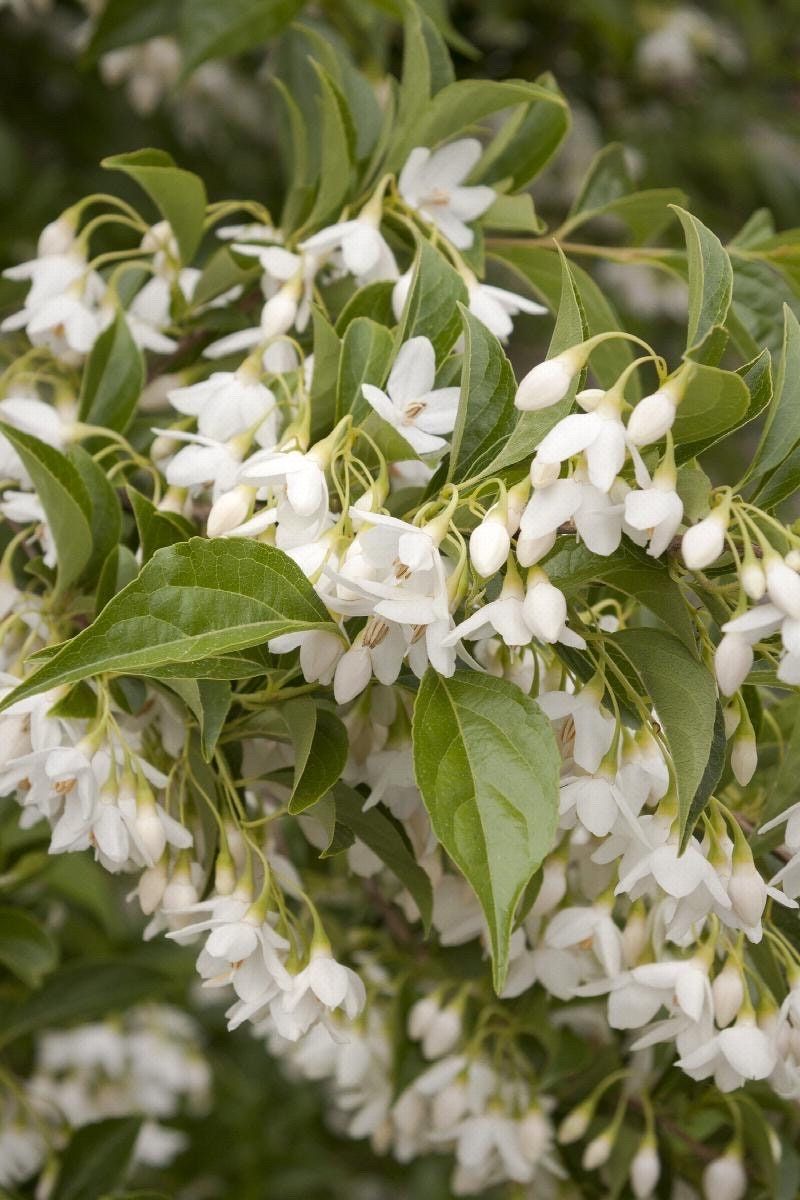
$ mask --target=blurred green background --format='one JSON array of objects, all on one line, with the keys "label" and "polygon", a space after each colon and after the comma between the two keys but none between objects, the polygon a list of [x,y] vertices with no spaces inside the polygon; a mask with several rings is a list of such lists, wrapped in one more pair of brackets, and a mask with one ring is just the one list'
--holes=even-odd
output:
[{"label": "blurred green background", "polygon": [[[778,228],[800,225],[800,17],[797,0],[720,0],[700,6],[608,0],[461,0],[450,5],[431,0],[425,5],[449,35],[459,74],[533,78],[550,69],[573,105],[574,125],[565,149],[534,187],[537,209],[549,220],[563,215],[592,156],[608,141],[621,141],[640,187],[682,186],[695,213],[724,238],[733,235],[758,207],[771,208]],[[81,4],[60,0],[0,0],[0,264],[7,265],[33,254],[39,228],[77,198],[110,185],[98,162],[105,155],[151,145],[170,151],[179,163],[202,174],[212,199],[247,196],[272,203],[282,192],[275,156],[277,107],[267,79],[277,46],[268,43],[231,58],[215,58],[184,78],[174,30],[178,0],[130,0],[117,6],[129,23],[103,30],[108,11],[94,0]],[[292,1086],[245,1031],[228,1036],[216,1008],[202,1014],[216,1081],[215,1108],[208,1118],[187,1124],[193,1148],[155,1180],[141,1180],[172,1196],[245,1200],[412,1200],[443,1200],[450,1195],[446,1158],[403,1166],[373,1157],[365,1146],[338,1140],[324,1128],[322,1101],[314,1088]],[[399,65],[402,38],[391,0],[335,0],[302,6],[300,16],[347,43],[360,66],[374,79]],[[63,905],[63,957],[124,952],[158,967],[163,955],[156,944],[141,948],[139,927],[127,916],[108,925],[97,919],[72,895],[32,894],[32,906]],[[669,279],[601,265],[595,276],[612,290],[625,320],[676,329],[685,322],[683,288]],[[192,982],[191,954],[170,984],[172,998],[185,997]],[[97,886],[110,889],[103,905],[123,909],[120,893],[104,876]],[[795,304],[800,291],[787,276],[780,284]],[[133,44],[114,47],[134,30]]]}]

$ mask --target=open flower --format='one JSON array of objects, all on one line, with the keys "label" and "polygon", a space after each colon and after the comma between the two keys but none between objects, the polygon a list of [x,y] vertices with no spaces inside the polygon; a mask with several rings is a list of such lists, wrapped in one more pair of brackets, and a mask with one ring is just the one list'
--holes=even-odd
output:
[{"label": "open flower", "polygon": [[429,339],[419,336],[403,344],[396,358],[390,374],[385,392],[371,384],[362,384],[363,396],[378,414],[398,431],[414,450],[421,454],[428,454],[442,449],[448,443],[439,435],[452,432],[455,422],[460,391],[457,387],[434,389],[436,369],[434,348]]},{"label": "open flower", "polygon": [[487,210],[495,199],[495,191],[487,186],[463,186],[463,181],[477,164],[482,152],[481,144],[475,138],[459,139],[434,151],[423,147],[413,148],[399,176],[398,187],[403,199],[440,229],[443,234],[459,249],[470,249],[474,240],[474,233],[465,223],[475,219]]}]

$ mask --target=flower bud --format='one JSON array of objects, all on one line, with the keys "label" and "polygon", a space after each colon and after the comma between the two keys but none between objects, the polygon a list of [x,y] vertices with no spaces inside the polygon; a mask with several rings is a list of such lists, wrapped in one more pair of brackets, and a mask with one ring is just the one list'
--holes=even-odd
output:
[{"label": "flower bud", "polygon": [[594,1113],[594,1105],[589,1102],[584,1102],[574,1108],[562,1121],[557,1132],[557,1139],[560,1144],[565,1145],[571,1144],[583,1137],[587,1130]]},{"label": "flower bud", "polygon": [[589,1142],[585,1148],[582,1158],[582,1165],[585,1170],[594,1170],[605,1164],[609,1158],[614,1144],[614,1140],[609,1130],[605,1130]]},{"label": "flower bud", "polygon": [[556,539],[556,533],[552,532],[539,537],[529,537],[521,534],[517,540],[516,553],[517,560],[520,566],[525,567],[531,566],[538,562],[552,549]]},{"label": "flower bud", "polygon": [[740,581],[745,594],[756,603],[762,598],[766,590],[766,580],[763,567],[754,559],[749,562],[745,561],[740,574]]},{"label": "flower bud", "polygon": [[646,914],[640,902],[633,906],[626,922],[622,935],[622,943],[624,959],[627,966],[632,967],[638,963],[649,940]]},{"label": "flower bud", "polygon": [[714,659],[715,673],[721,693],[725,696],[731,696],[741,687],[753,663],[754,653],[751,645],[742,637],[734,633],[728,633],[723,636],[715,650]]},{"label": "flower bud", "polygon": [[215,878],[214,885],[217,893],[224,896],[232,894],[236,886],[236,873],[232,856],[229,851],[221,850],[217,856],[215,867]]},{"label": "flower bud", "polygon": [[431,1114],[434,1127],[437,1131],[451,1130],[462,1118],[466,1110],[468,1098],[466,1086],[458,1081],[454,1081],[434,1096],[432,1103]]},{"label": "flower bud", "polygon": [[313,630],[306,633],[300,647],[299,661],[305,679],[309,682],[331,683],[336,665],[344,652],[342,640],[336,635],[323,630]]},{"label": "flower bud", "polygon": [[645,446],[658,441],[665,436],[674,423],[678,400],[683,389],[673,380],[667,382],[655,392],[642,398],[636,405],[628,421],[627,428],[628,439],[634,446]]},{"label": "flower bud", "polygon": [[337,703],[342,704],[346,703],[358,695],[368,686],[372,673],[371,658],[367,649],[362,645],[354,645],[344,653],[337,664],[333,680],[334,696]]},{"label": "flower bud", "polygon": [[768,560],[765,567],[766,581],[766,589],[771,601],[787,615],[796,619],[800,619],[800,577],[779,555],[772,555]]},{"label": "flower bud", "polygon": [[220,495],[212,505],[207,520],[207,537],[213,538],[222,536],[246,521],[250,513],[256,489],[248,485],[240,484]]},{"label": "flower bud", "polygon": [[518,1123],[517,1128],[517,1134],[520,1148],[525,1158],[532,1163],[537,1163],[547,1151],[550,1145],[551,1133],[551,1125],[544,1113],[537,1107],[532,1107]]},{"label": "flower bud", "polygon": [[490,512],[472,532],[469,541],[469,550],[471,563],[480,576],[486,577],[494,575],[506,561],[510,550],[511,540],[505,522],[500,515]]},{"label": "flower bud", "polygon": [[145,869],[140,876],[136,890],[142,912],[146,916],[151,915],[159,906],[164,896],[167,883],[167,866],[166,859],[162,858],[152,866]]},{"label": "flower bud", "polygon": [[715,1019],[718,1026],[723,1029],[732,1022],[739,1012],[744,1002],[745,997],[743,980],[741,971],[734,959],[729,957],[722,969],[715,978],[712,984],[712,993]]},{"label": "flower bud", "polygon": [[[183,909],[196,903],[199,899],[198,890],[192,881],[188,865],[183,862],[179,862],[175,869],[171,878],[164,891],[162,904],[165,911],[170,912]],[[190,918],[186,918],[187,923]]]},{"label": "flower bud", "polygon": [[566,892],[566,865],[562,858],[551,856],[545,860],[542,870],[542,882],[538,893],[530,911],[532,916],[537,917],[543,916],[554,910],[563,898]]},{"label": "flower bud", "polygon": [[423,1037],[421,1047],[423,1055],[426,1059],[435,1059],[443,1056],[453,1049],[461,1037],[463,1029],[460,1009],[451,1006],[437,1012],[430,1024]]},{"label": "flower bud", "polygon": [[398,278],[394,286],[392,293],[392,307],[395,318],[399,321],[402,315],[411,286],[412,280],[412,272],[409,270]]},{"label": "flower bud", "polygon": [[632,1190],[637,1200],[645,1200],[652,1195],[660,1176],[660,1161],[656,1146],[652,1138],[646,1136],[642,1141],[630,1165],[630,1181]]},{"label": "flower bud", "polygon": [[515,399],[515,406],[522,411],[537,411],[548,407],[562,400],[566,395],[574,377],[581,368],[584,361],[584,352],[576,346],[533,367],[520,382]]},{"label": "flower bud", "polygon": [[265,338],[281,335],[288,332],[293,326],[298,310],[297,286],[293,280],[281,287],[279,292],[266,303],[261,313],[261,329]]},{"label": "flower bud", "polygon": [[588,412],[596,409],[606,394],[605,390],[601,388],[588,388],[582,390],[576,394],[576,401],[584,411]]},{"label": "flower bud", "polygon": [[409,1037],[417,1041],[422,1039],[439,1011],[439,1007],[435,999],[431,996],[425,996],[414,1003],[409,1011],[407,1021],[407,1029]]},{"label": "flower bud", "polygon": [[37,247],[37,256],[41,257],[58,254],[63,255],[68,253],[72,247],[75,239],[76,229],[75,219],[69,215],[69,209],[44,227],[39,236]]},{"label": "flower bud", "polygon": [[560,473],[560,463],[543,463],[535,456],[531,462],[530,471],[530,479],[533,486],[540,488],[546,487],[557,479]]},{"label": "flower bud", "polygon": [[732,1148],[724,1155],[710,1162],[703,1171],[702,1179],[703,1193],[707,1200],[742,1200],[747,1190],[747,1178],[740,1153]]},{"label": "flower bud", "polygon": [[761,920],[767,897],[766,886],[762,877],[752,860],[742,861],[734,857],[733,869],[727,887],[728,892],[734,911],[746,927],[757,926]]},{"label": "flower bud", "polygon": [[706,517],[688,529],[682,538],[681,549],[685,564],[691,570],[703,569],[716,561],[721,555],[724,549],[728,518],[727,512],[718,507]]},{"label": "flower bud", "polygon": [[563,593],[550,582],[541,570],[537,569],[538,573],[527,588],[523,605],[523,614],[525,621],[535,636],[548,643],[553,643],[557,641],[567,619],[567,605]]},{"label": "flower bud", "polygon": [[745,787],[751,780],[758,764],[758,754],[755,736],[749,721],[741,720],[734,736],[731,752],[731,767],[734,775],[740,786]]}]

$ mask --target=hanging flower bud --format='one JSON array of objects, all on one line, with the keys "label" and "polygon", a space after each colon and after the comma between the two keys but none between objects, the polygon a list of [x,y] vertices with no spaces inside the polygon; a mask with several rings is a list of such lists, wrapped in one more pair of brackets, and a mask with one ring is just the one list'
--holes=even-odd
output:
[{"label": "hanging flower bud", "polygon": [[582,409],[587,412],[594,411],[599,405],[606,394],[605,390],[601,388],[586,388],[577,393],[575,399]]},{"label": "hanging flower bud", "polygon": [[567,619],[567,609],[566,600],[562,592],[552,584],[543,570],[536,568],[529,578],[523,605],[523,614],[526,622],[535,636],[548,643],[557,641]]},{"label": "hanging flower bud", "polygon": [[691,570],[700,570],[714,563],[721,555],[724,549],[726,532],[728,525],[728,513],[727,506],[720,506],[712,511],[709,515],[688,529],[682,537],[681,549],[685,564]]},{"label": "hanging flower bud", "polygon": [[767,898],[766,885],[760,873],[753,862],[752,857],[746,849],[741,852],[737,851],[734,855],[733,869],[727,887],[728,893],[734,910],[746,927],[757,927],[761,921]]},{"label": "hanging flower bud", "polygon": [[685,389],[685,381],[677,377],[662,385],[657,391],[639,400],[632,412],[627,425],[627,437],[634,446],[646,446],[658,441],[671,429],[675,419],[678,404]]},{"label": "hanging flower bud", "polygon": [[220,537],[244,523],[250,515],[256,491],[251,485],[239,484],[229,491],[223,493],[212,505],[207,520],[207,536],[211,538]]},{"label": "hanging flower bud", "polygon": [[645,1135],[630,1165],[630,1181],[632,1190],[637,1200],[645,1200],[652,1195],[660,1177],[660,1161],[655,1140],[650,1136]]},{"label": "hanging flower bud", "polygon": [[725,696],[731,696],[741,687],[753,664],[754,654],[752,647],[746,639],[734,633],[724,634],[715,650],[714,659],[715,672],[721,693]]},{"label": "hanging flower bud", "polygon": [[733,957],[729,956],[725,964],[712,983],[712,993],[715,1019],[718,1026],[723,1029],[732,1022],[739,1012],[745,1000],[744,983],[741,970],[737,962]]},{"label": "hanging flower bud", "polygon": [[582,1158],[582,1166],[587,1171],[597,1169],[608,1161],[614,1144],[614,1139],[612,1131],[607,1129],[590,1141],[585,1148]]},{"label": "hanging flower bud", "polygon": [[[131,789],[136,785],[135,800],[136,809],[135,830],[136,838],[144,852],[148,865],[151,866],[160,860],[166,847],[166,831],[156,809],[155,800],[152,790],[143,776],[139,776],[138,787],[131,775],[130,780]],[[122,793],[125,780],[119,789]]]},{"label": "hanging flower bud", "polygon": [[538,411],[557,403],[565,397],[574,378],[585,362],[585,350],[581,347],[573,347],[566,351],[533,367],[520,382],[515,399],[515,406],[522,411]]},{"label": "hanging flower bud", "polygon": [[740,573],[740,582],[746,595],[755,602],[759,601],[764,595],[766,590],[766,580],[763,568],[756,559],[752,558],[749,562],[746,559]]},{"label": "hanging flower bud", "polygon": [[166,856],[160,859],[154,866],[145,869],[140,876],[136,890],[140,906],[143,914],[149,917],[159,906],[164,896],[168,880]]},{"label": "hanging flower bud", "polygon": [[752,778],[758,763],[758,753],[754,732],[748,716],[744,711],[734,736],[731,752],[731,767],[738,783],[743,787],[747,785]]},{"label": "hanging flower bud", "polygon": [[709,1200],[742,1200],[747,1190],[747,1179],[740,1152],[735,1148],[731,1148],[722,1156],[709,1163],[703,1171],[702,1182],[704,1197]]},{"label": "hanging flower bud", "polygon": [[591,1101],[585,1101],[574,1108],[562,1121],[557,1132],[557,1141],[563,1145],[569,1145],[581,1139],[587,1130],[594,1114],[595,1104]]},{"label": "hanging flower bud", "polygon": [[796,619],[800,619],[800,577],[778,554],[773,554],[765,561],[766,589],[771,601],[787,615]]},{"label": "hanging flower bud", "polygon": [[511,540],[506,524],[505,516],[501,511],[500,506],[496,506],[487,513],[483,521],[472,531],[469,541],[469,550],[471,563],[480,576],[487,577],[494,575],[506,561],[510,550]]},{"label": "hanging flower bud", "polygon": [[530,470],[530,480],[533,486],[537,488],[543,488],[548,486],[556,480],[560,473],[560,463],[554,462],[541,462],[538,457],[534,457],[531,463]]}]

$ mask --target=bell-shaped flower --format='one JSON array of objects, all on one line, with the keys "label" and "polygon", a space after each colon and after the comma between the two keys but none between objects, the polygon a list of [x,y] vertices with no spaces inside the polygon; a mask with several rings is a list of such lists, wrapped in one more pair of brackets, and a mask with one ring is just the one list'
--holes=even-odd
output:
[{"label": "bell-shaped flower", "polygon": [[609,492],[625,461],[626,455],[626,433],[621,418],[619,401],[609,394],[593,412],[573,413],[563,418],[545,436],[539,444],[534,461],[540,465],[559,465],[581,453],[585,456],[589,480],[600,491]]},{"label": "bell-shaped flower", "polygon": [[569,478],[556,480],[547,486],[535,489],[521,518],[520,527],[521,538],[536,539],[554,535],[561,525],[573,520],[578,535],[591,551],[605,556],[614,552],[619,545],[622,532],[623,507],[587,480],[583,471],[578,470]]},{"label": "bell-shaped flower", "polygon": [[477,164],[482,152],[480,141],[466,137],[432,151],[428,148],[418,147],[412,150],[399,176],[398,189],[404,201],[437,227],[460,250],[470,249],[474,240],[474,234],[467,224],[483,214],[493,203],[496,195],[493,189],[487,186],[465,186],[463,182]]},{"label": "bell-shaped flower", "polygon": [[680,526],[683,515],[683,503],[675,488],[675,472],[673,462],[665,462],[657,469],[650,487],[630,490],[625,497],[624,505],[625,523],[638,531],[646,532],[649,543],[647,552],[650,556],[658,557],[665,552]]},{"label": "bell-shaped flower", "polygon": [[475,316],[499,339],[504,342],[510,337],[513,331],[513,318],[521,312],[533,315],[544,315],[549,311],[546,307],[526,297],[502,288],[479,282],[473,275],[467,282],[469,311]]},{"label": "bell-shaped flower", "polygon": [[[170,391],[167,398],[174,409],[181,414],[196,417],[199,434],[223,442],[261,425],[269,415],[275,412],[275,398],[273,393],[260,382],[255,372],[242,366],[237,372],[216,372],[207,379],[189,386]],[[270,444],[274,443],[275,425],[273,421],[267,435]]]},{"label": "bell-shaped flower", "polygon": [[585,771],[594,774],[609,750],[616,728],[616,722],[602,706],[603,687],[599,681],[591,681],[575,693],[561,691],[541,693],[536,701],[552,721],[565,722],[559,733],[563,753]]},{"label": "bell-shaped flower", "polygon": [[362,394],[378,415],[396,429],[418,454],[428,454],[446,447],[446,440],[439,435],[452,432],[457,414],[460,389],[456,387],[434,389],[436,368],[434,347],[428,338],[419,336],[403,344],[394,362],[385,391],[370,384],[362,384]]},{"label": "bell-shaped flower", "polygon": [[329,226],[299,244],[301,249],[316,255],[325,255],[338,251],[346,271],[355,277],[360,285],[383,280],[395,280],[398,276],[398,269],[393,252],[380,232],[379,224],[362,213],[359,217]]},{"label": "bell-shaped flower", "polygon": [[747,1080],[757,1080],[769,1078],[777,1064],[777,1053],[773,1039],[757,1025],[754,1018],[745,1011],[734,1025],[722,1030],[697,1049],[679,1059],[677,1065],[693,1078],[700,1080],[713,1076],[717,1087],[724,1092],[730,1092],[741,1086]]}]

